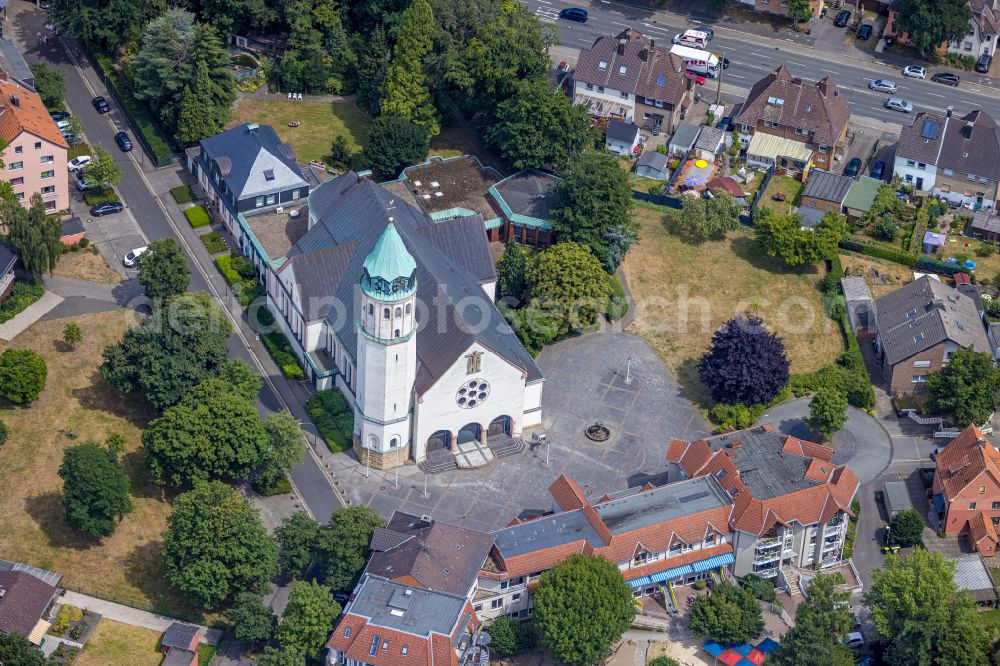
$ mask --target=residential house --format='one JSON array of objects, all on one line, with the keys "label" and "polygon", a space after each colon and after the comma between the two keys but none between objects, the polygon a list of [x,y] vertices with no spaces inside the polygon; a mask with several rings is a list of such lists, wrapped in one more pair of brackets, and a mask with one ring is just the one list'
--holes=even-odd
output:
[{"label": "residential house", "polygon": [[69,209],[69,173],[67,167],[67,155],[68,145],[36,92],[13,81],[0,79],[0,138],[5,144],[1,154],[4,166],[0,178],[9,183],[22,206],[27,207],[33,194],[40,193],[46,210],[52,213]]},{"label": "residential house", "polygon": [[668,160],[668,156],[655,150],[646,150],[640,156],[636,163],[635,169],[636,175],[656,180],[665,181],[669,179],[670,175]]},{"label": "residential house", "polygon": [[630,122],[651,130],[657,125],[670,134],[684,116],[692,101],[692,82],[685,77],[683,61],[670,53],[670,45],[658,47],[655,40],[644,35],[632,28],[628,28],[616,36],[604,36],[597,38],[591,47],[581,51],[573,76],[573,99],[575,104],[584,104],[592,116]]},{"label": "residential house", "polygon": [[[1000,2],[996,0],[968,0],[968,5],[972,13],[967,34],[958,41],[940,45],[937,50],[939,54],[950,53],[966,56],[976,59],[983,55],[995,56],[997,36],[1000,31]],[[904,33],[900,35],[895,29],[895,23],[905,6],[902,2],[896,1],[891,4],[888,11],[888,20],[883,36],[903,44],[910,43],[910,36]]]},{"label": "residential house", "polygon": [[677,126],[668,144],[668,151],[684,160],[693,149],[702,130],[702,126],[686,123],[682,123]]},{"label": "residential house", "polygon": [[[265,240],[270,231],[254,225],[248,218],[257,215],[269,215],[260,221],[280,232],[287,226],[305,226],[306,216],[305,203],[311,188],[297,164],[291,146],[282,142],[271,125],[243,124],[202,140],[186,151],[187,166],[207,196],[206,207],[237,242],[242,253],[253,261],[263,282],[267,269],[279,264],[284,257]],[[280,249],[288,252],[291,243],[287,242]]]},{"label": "residential house", "polygon": [[883,181],[866,176],[861,176],[851,184],[849,191],[843,202],[843,207],[850,223],[861,219],[872,207],[875,197],[883,183]]},{"label": "residential house", "polygon": [[966,591],[973,597],[980,608],[996,608],[998,603],[998,596],[995,582],[990,568],[979,553],[972,553],[949,558],[955,565],[954,581],[957,588]]},{"label": "residential house", "polygon": [[753,573],[774,579],[786,589],[794,584],[796,567],[839,565],[852,501],[860,484],[851,470],[831,463],[832,449],[785,435],[766,425],[690,442],[671,440],[667,453],[668,482],[658,486],[650,483],[591,499],[572,478],[562,475],[548,488],[553,498],[552,512],[525,520],[517,520],[495,534],[495,542],[481,573],[474,608],[479,615],[489,618],[505,615],[522,618],[532,615],[530,591],[543,572],[574,553],[601,555],[616,563],[636,597],[659,594],[666,604],[672,603],[670,589],[730,571],[738,577]]},{"label": "residential house", "polygon": [[933,500],[941,519],[942,530],[949,536],[964,535],[972,548],[982,555],[989,557],[995,556],[1000,540],[996,531],[1000,525],[1000,453],[974,423],[968,426],[936,456],[934,481],[932,486]]},{"label": "residential house", "polygon": [[549,219],[554,197],[553,187],[562,179],[551,173],[535,169],[525,169],[497,182],[488,191],[495,208],[499,210],[503,225],[495,234],[492,230],[488,232],[490,241],[513,240],[528,247],[543,250],[554,242],[554,237]]},{"label": "residential house", "polygon": [[988,242],[996,243],[1000,242],[1000,216],[996,215],[993,211],[979,211],[974,214],[969,230],[970,234],[975,237]]},{"label": "residential house", "polygon": [[374,530],[370,546],[373,554],[329,638],[327,662],[330,666],[370,664],[374,666],[442,664],[446,666],[458,666],[460,657],[472,646],[472,639],[478,620],[470,602],[477,594],[477,575],[493,544],[492,535],[434,520],[428,516],[416,516],[396,511],[385,527]]},{"label": "residential house", "polygon": [[748,161],[766,168],[772,166],[789,173],[801,173],[810,165],[830,172],[845,150],[848,125],[851,113],[850,105],[829,76],[813,83],[794,77],[786,66],[782,65],[755,84],[734,123],[748,146]]},{"label": "residential house", "polygon": [[640,132],[638,126],[629,122],[625,122],[615,119],[609,119],[607,127],[605,145],[606,150],[620,156],[633,157],[640,144]]},{"label": "residential house", "polygon": [[959,205],[975,211],[995,209],[1000,192],[1000,162],[995,158],[1000,152],[1000,129],[992,117],[982,111],[973,111],[961,117],[955,117],[950,110],[944,116],[922,112],[916,115],[911,125],[903,127],[896,150],[893,172],[916,188],[955,205]]},{"label": "residential house", "polygon": [[7,299],[12,290],[15,278],[15,270],[19,256],[15,250],[5,243],[0,243],[0,303]]},{"label": "residential house", "polygon": [[827,212],[841,213],[844,201],[853,182],[853,178],[817,169],[809,170],[807,179],[801,196],[798,212],[802,216],[804,226],[815,226]]},{"label": "residential house", "polygon": [[198,659],[197,650],[200,639],[197,626],[175,622],[169,625],[162,638],[160,646],[166,656],[159,666],[198,666]]},{"label": "residential house", "polygon": [[725,131],[720,128],[708,126],[701,128],[696,141],[693,147],[695,158],[714,162],[717,158],[719,154],[725,147],[725,139],[726,135]]},{"label": "residential house", "polygon": [[876,326],[875,338],[876,354],[884,378],[893,393],[911,393],[925,391],[927,376],[945,366],[952,353],[961,348],[970,348],[980,352],[990,352],[991,348],[975,303],[971,298],[929,276],[924,276],[875,300]]},{"label": "residential house", "polygon": [[19,634],[35,645],[40,645],[51,625],[46,618],[54,600],[59,593],[59,584],[63,576],[27,565],[0,560],[0,631]]}]

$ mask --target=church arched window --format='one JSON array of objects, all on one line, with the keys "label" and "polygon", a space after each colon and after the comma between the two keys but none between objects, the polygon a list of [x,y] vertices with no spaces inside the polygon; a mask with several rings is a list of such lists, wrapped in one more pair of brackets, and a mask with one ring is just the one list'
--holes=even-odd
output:
[{"label": "church arched window", "polygon": [[402,309],[398,306],[395,308],[394,315],[397,319],[398,318],[402,316]]},{"label": "church arched window", "polygon": [[393,437],[390,443],[390,447],[394,449],[399,447],[399,438],[397,437]]},{"label": "church arched window", "polygon": [[407,304],[405,308],[405,312],[407,315],[411,314],[412,307],[411,304]]},{"label": "church arched window", "polygon": [[400,329],[395,329],[394,334],[394,338],[399,338],[401,334],[401,333]]},{"label": "church arched window", "polygon": [[385,319],[389,319],[390,317],[390,308],[386,307],[388,308],[384,308],[383,313],[383,318]]},{"label": "church arched window", "polygon": [[371,316],[375,315],[374,314],[374,306],[373,304],[369,304],[368,309],[368,314]]},{"label": "church arched window", "polygon": [[378,448],[379,439],[374,435],[370,435],[368,441],[369,448],[374,449]]}]

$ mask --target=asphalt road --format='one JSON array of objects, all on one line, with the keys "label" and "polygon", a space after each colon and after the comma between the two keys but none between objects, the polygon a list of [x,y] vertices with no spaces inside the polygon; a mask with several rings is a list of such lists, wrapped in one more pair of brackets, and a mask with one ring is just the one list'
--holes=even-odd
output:
[{"label": "asphalt road", "polygon": [[[849,100],[856,115],[896,124],[909,124],[911,116],[886,109],[883,105],[888,96],[868,89],[868,82],[874,79],[890,79],[900,86],[897,95],[912,103],[917,111],[943,113],[950,104],[960,116],[975,109],[983,109],[996,119],[1000,119],[1000,95],[990,87],[963,82],[956,89],[929,81],[904,78],[899,69],[833,53],[826,53],[778,39],[772,39],[715,26],[715,36],[709,47],[713,52],[721,53],[732,62],[724,73],[723,83],[749,90],[752,85],[781,64],[788,66],[794,75],[809,80],[818,80],[830,74]],[[542,20],[556,25],[561,45],[577,48],[588,48],[599,36],[616,34],[627,27],[632,27],[665,44],[683,28],[690,27],[683,17],[603,0],[591,2],[579,0],[523,0],[527,8]],[[571,6],[582,6],[588,10],[589,20],[583,24],[557,18],[559,10]],[[708,80],[705,93],[715,94],[715,81]],[[971,73],[959,73],[965,79]]]},{"label": "asphalt road", "polygon": [[[114,133],[124,129],[135,137],[125,117],[112,96],[96,82],[87,81],[72,59],[63,49],[60,40],[50,40],[47,45],[31,44],[26,54],[29,60],[44,59],[64,73],[66,106],[82,123],[89,143],[103,145],[115,159],[124,174],[117,188],[122,201],[126,204],[126,213],[135,219],[144,242],[173,237],[184,245],[185,241],[151,188],[148,178],[156,176],[154,168],[142,151],[139,142],[134,140],[135,148],[131,153],[122,153],[113,141]],[[342,506],[315,458],[307,454],[303,462],[291,472],[292,479],[310,513],[321,522],[326,522],[333,511]],[[289,407],[300,420],[305,420],[303,408],[293,397],[283,399],[278,396],[278,386],[265,376],[266,381],[258,399],[258,409],[264,415]],[[205,290],[219,299],[222,295],[224,283],[214,270],[193,259],[189,251],[187,257],[191,272],[190,291]],[[235,332],[228,341],[229,355],[244,359],[253,367],[259,367],[243,333]],[[27,35],[41,29],[41,15],[25,14],[18,19],[18,29]],[[99,115],[90,102],[95,95],[103,95],[111,104],[111,113]],[[242,312],[234,314],[238,323],[242,318]]]}]

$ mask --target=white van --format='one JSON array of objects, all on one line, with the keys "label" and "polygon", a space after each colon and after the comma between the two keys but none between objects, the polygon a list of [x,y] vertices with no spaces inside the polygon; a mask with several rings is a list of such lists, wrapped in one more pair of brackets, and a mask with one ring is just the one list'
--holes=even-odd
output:
[{"label": "white van", "polygon": [[681,34],[676,35],[673,39],[673,43],[700,49],[704,49],[707,45],[709,40],[709,36],[706,32],[695,30],[688,30]]}]

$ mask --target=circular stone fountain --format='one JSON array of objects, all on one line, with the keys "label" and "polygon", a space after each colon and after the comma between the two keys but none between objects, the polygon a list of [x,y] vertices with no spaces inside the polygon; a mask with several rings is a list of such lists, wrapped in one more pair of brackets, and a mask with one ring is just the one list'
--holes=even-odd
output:
[{"label": "circular stone fountain", "polygon": [[592,441],[601,442],[607,441],[610,437],[610,430],[604,425],[602,421],[598,421],[585,429],[585,436]]}]

